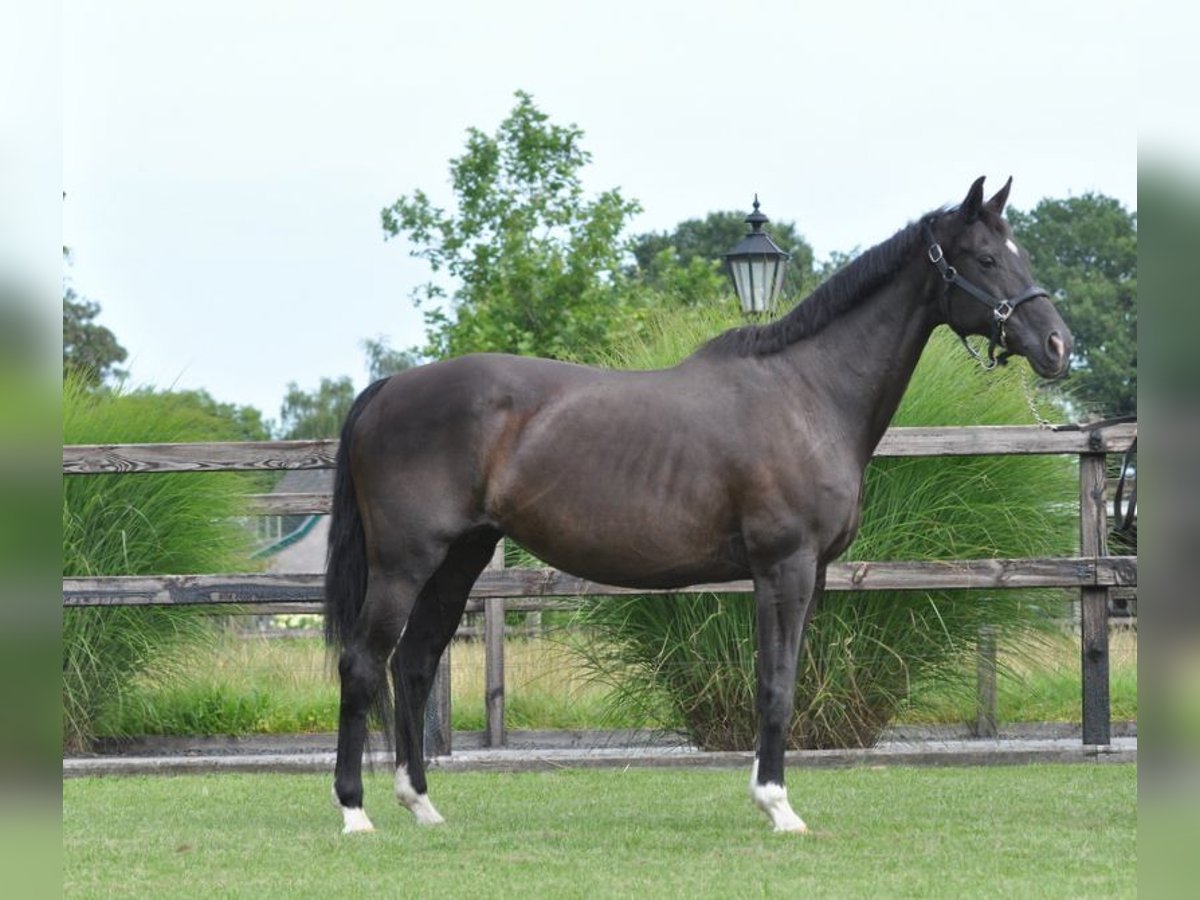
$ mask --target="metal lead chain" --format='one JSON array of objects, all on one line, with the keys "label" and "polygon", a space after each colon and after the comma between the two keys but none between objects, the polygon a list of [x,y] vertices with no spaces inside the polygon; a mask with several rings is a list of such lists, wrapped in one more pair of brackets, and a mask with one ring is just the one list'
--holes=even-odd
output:
[{"label": "metal lead chain", "polygon": [[1056,426],[1043,416],[1040,411],[1037,404],[1034,392],[1031,388],[1031,379],[1028,377],[1022,377],[1022,384],[1028,405],[1035,421],[1040,428],[1047,430],[1053,430]]},{"label": "metal lead chain", "polygon": [[988,358],[981,354],[971,346],[966,336],[959,335],[961,342],[970,356],[979,363],[982,368],[989,371],[993,369],[997,366],[997,360],[994,358]]}]

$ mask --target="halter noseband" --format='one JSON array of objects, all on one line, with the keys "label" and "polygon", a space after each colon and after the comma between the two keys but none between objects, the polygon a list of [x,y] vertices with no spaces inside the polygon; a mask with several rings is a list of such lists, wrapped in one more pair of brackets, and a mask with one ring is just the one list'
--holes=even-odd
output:
[{"label": "halter noseband", "polygon": [[[945,283],[940,300],[944,319],[950,324],[948,299],[951,288],[957,286],[974,298],[990,306],[993,313],[992,331],[990,335],[986,362],[968,343],[965,335],[958,335],[968,352],[986,368],[992,368],[997,364],[1004,365],[1013,352],[1007,349],[1005,325],[1017,306],[1026,301],[1040,296],[1049,297],[1048,290],[1034,284],[1014,298],[997,298],[962,276],[946,259],[942,248],[934,236],[930,226],[927,222],[922,225],[924,236],[929,245],[927,252],[929,260],[936,266]],[[1003,348],[998,357],[995,352],[997,347]]]}]

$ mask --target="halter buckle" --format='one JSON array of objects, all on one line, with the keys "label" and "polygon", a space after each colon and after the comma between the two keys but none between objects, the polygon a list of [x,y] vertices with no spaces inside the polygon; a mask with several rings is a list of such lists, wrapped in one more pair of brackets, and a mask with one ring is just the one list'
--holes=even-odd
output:
[{"label": "halter buckle", "polygon": [[936,265],[944,259],[944,253],[942,248],[939,243],[935,242],[928,248],[928,256],[931,262]]},{"label": "halter buckle", "polygon": [[994,317],[1000,323],[1006,322],[1014,310],[1013,305],[1007,300],[1001,300],[994,308]]}]

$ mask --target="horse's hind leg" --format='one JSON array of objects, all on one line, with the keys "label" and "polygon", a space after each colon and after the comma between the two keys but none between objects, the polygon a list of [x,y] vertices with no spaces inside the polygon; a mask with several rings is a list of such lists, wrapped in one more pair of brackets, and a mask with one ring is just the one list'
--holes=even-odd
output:
[{"label": "horse's hind leg", "polygon": [[427,702],[441,656],[460,623],[471,588],[492,557],[499,535],[491,529],[464,534],[451,548],[445,560],[420,594],[392,662],[393,681],[395,688],[396,761],[395,792],[398,801],[410,811],[419,824],[438,824],[445,821],[429,801],[424,761],[424,719]]},{"label": "horse's hind leg", "polygon": [[368,725],[368,714],[373,705],[386,695],[386,664],[401,635],[421,585],[408,576],[384,573],[373,568],[369,577],[366,598],[353,635],[347,639],[339,659],[341,690],[338,743],[333,796],[343,813],[344,833],[372,831],[373,826],[363,810],[362,760]]}]

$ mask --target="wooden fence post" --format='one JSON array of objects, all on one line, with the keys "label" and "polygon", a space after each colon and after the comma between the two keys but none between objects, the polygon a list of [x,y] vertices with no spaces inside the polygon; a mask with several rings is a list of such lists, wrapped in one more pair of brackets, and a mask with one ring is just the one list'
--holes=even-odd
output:
[{"label": "wooden fence post", "polygon": [[448,645],[440,661],[432,686],[426,709],[424,728],[424,749],[426,758],[448,756],[452,753],[451,738],[452,729],[451,708],[451,646]]},{"label": "wooden fence post", "polygon": [[997,721],[997,651],[996,628],[991,625],[985,625],[980,628],[978,640],[977,673],[977,692],[975,737],[995,738],[998,734]]},{"label": "wooden fence post", "polygon": [[[487,746],[504,746],[506,738],[504,728],[503,643],[504,621],[504,599],[491,599],[485,603],[485,665],[487,686],[485,690]],[[446,756],[452,753],[451,666],[452,641],[447,647],[439,664],[426,710],[425,727],[425,753],[427,757]],[[503,540],[500,541],[488,569],[503,568]],[[498,639],[492,634],[498,629]]]},{"label": "wooden fence post", "polygon": [[[486,746],[491,747],[501,747],[506,744],[504,639],[505,635],[505,600],[501,598],[490,598],[484,602],[485,629],[485,714]],[[488,569],[500,569],[504,568],[504,542],[502,538]]]},{"label": "wooden fence post", "polygon": [[[1084,587],[1080,591],[1082,702],[1082,742],[1087,745],[1108,745],[1111,741],[1109,676],[1108,587]],[[1080,552],[1083,557],[1101,557],[1107,555],[1107,513],[1105,496],[1106,478],[1104,453],[1085,453],[1080,455]]]}]

